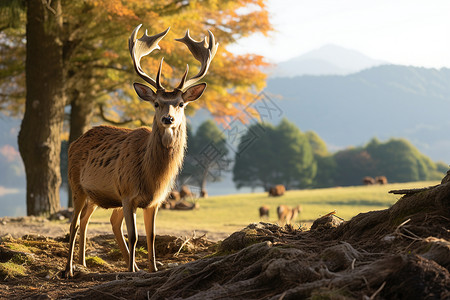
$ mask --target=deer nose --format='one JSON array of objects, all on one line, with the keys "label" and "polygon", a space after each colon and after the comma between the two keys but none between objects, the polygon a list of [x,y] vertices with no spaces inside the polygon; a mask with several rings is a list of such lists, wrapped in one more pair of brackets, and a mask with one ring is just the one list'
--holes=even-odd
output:
[{"label": "deer nose", "polygon": [[174,120],[175,119],[171,116],[166,116],[162,118],[162,122],[167,125],[173,124]]}]

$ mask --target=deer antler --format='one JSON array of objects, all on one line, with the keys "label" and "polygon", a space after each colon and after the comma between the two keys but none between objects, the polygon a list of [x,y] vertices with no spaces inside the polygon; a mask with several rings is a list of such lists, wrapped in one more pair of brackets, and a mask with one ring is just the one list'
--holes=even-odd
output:
[{"label": "deer antler", "polygon": [[[164,90],[164,88],[160,82],[163,59],[161,59],[157,75],[155,80],[145,73],[142,69],[140,63],[141,58],[149,54],[156,49],[160,49],[158,43],[168,32],[170,28],[169,28],[162,32],[153,36],[147,36],[147,30],[141,38],[137,39],[137,34],[142,24],[140,24],[133,31],[129,39],[129,49],[133,62],[135,70],[140,77],[158,90]],[[188,65],[179,85],[176,89],[183,91],[203,78],[207,72],[210,64],[216,53],[219,44],[215,42],[215,38],[211,31],[208,30],[209,36],[209,41],[206,40],[206,36],[202,41],[196,41],[191,38],[188,30],[183,38],[177,39],[175,40],[185,44],[193,55],[195,59],[201,63],[200,71],[193,77],[186,81],[189,68]]]},{"label": "deer antler", "polygon": [[148,75],[143,71],[140,65],[140,61],[142,57],[147,55],[151,53],[154,49],[160,49],[158,43],[168,32],[170,28],[167,28],[164,32],[151,36],[147,36],[147,30],[141,38],[137,39],[137,34],[142,24],[139,24],[134,30],[131,35],[129,39],[129,49],[133,62],[135,70],[140,77],[158,90],[163,88],[160,82],[162,64],[164,59],[161,59],[156,80],[156,81]]},{"label": "deer antler", "polygon": [[189,30],[188,29],[184,37],[176,40],[185,44],[193,55],[195,59],[201,63],[201,67],[199,72],[195,76],[191,78],[186,82],[186,79],[189,68],[187,64],[186,70],[179,85],[176,89],[182,90],[182,91],[186,89],[203,78],[206,74],[208,70],[210,63],[214,57],[216,53],[219,44],[215,42],[214,36],[211,31],[208,30],[209,36],[209,42],[206,41],[206,37],[201,41],[196,41],[191,38],[189,34]]}]

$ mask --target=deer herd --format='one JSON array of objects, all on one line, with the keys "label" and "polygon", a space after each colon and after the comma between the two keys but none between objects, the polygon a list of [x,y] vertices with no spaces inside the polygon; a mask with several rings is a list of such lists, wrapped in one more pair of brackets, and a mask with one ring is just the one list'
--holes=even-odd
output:
[{"label": "deer herd", "polygon": [[[192,39],[187,31],[184,37],[176,40],[186,45],[194,57],[201,65],[199,72],[188,80],[188,65],[177,87],[172,90],[166,90],[161,83],[163,60],[162,58],[155,79],[146,74],[141,67],[141,58],[160,48],[158,44],[170,29],[149,37],[146,32],[138,40],[137,36],[141,24],[132,31],[128,44],[135,72],[150,86],[139,83],[132,84],[139,98],[152,104],[155,110],[152,128],[142,127],[133,130],[111,126],[97,126],[86,132],[70,145],[68,156],[68,176],[73,199],[74,210],[70,226],[69,251],[64,276],[72,279],[75,240],[79,231],[79,264],[86,266],[85,258],[86,236],[89,220],[97,207],[113,208],[110,220],[115,238],[130,272],[139,271],[135,259],[135,250],[137,241],[136,212],[138,208],[142,208],[147,239],[149,272],[157,271],[155,256],[155,220],[159,207],[173,187],[175,179],[183,163],[186,145],[186,120],[184,110],[188,104],[200,98],[206,87],[206,83],[198,83],[207,73],[211,62],[215,55],[218,47],[213,34],[209,31],[209,38],[199,41]],[[282,204],[277,210],[280,222],[289,223],[296,218],[301,208],[290,208]],[[128,237],[127,246],[122,228],[125,220]],[[260,208],[260,213],[268,214],[268,208]]]}]

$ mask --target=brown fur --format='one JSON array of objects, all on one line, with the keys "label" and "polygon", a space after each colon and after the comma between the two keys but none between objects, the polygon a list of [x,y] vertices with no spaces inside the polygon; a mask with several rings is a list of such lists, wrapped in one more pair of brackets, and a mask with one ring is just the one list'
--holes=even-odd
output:
[{"label": "brown fur", "polygon": [[190,186],[184,185],[182,187],[181,185],[180,194],[180,198],[183,199],[187,198],[188,197],[192,197],[192,193],[189,187]]},{"label": "brown fur", "polygon": [[174,190],[173,190],[169,193],[168,198],[169,200],[173,200],[176,201],[180,200],[180,193],[178,191]]},{"label": "brown fur", "polygon": [[277,211],[278,217],[280,224],[290,224],[291,220],[295,220],[298,215],[302,210],[302,208],[299,204],[298,206],[294,208],[290,208],[289,206],[285,205],[281,205],[277,207]]},{"label": "brown fur", "polygon": [[375,178],[375,182],[378,184],[379,184],[383,185],[388,183],[388,181],[386,177],[384,176],[378,176]]},{"label": "brown fur", "polygon": [[286,190],[284,186],[284,185],[279,184],[281,185],[277,185],[271,188],[270,188],[269,192],[269,196],[274,196],[272,197],[280,196],[284,195],[284,194]]},{"label": "brown fur", "polygon": [[[65,273],[65,277],[72,277],[73,243],[78,230],[78,219],[81,227],[80,237],[79,260],[81,264],[86,265],[85,256],[86,232],[90,217],[98,206],[105,208],[116,208],[111,217],[112,227],[124,259],[134,266],[131,270],[138,270],[134,260],[134,251],[131,256],[124,239],[122,230],[124,214],[122,210],[125,201],[133,213],[138,208],[145,208],[144,213],[149,251],[149,271],[157,271],[154,256],[154,220],[159,206],[165,199],[168,192],[172,187],[173,180],[182,165],[186,143],[186,127],[184,113],[180,111],[176,113],[181,121],[177,122],[177,126],[170,129],[171,133],[167,139],[167,129],[156,120],[159,115],[155,114],[153,129],[143,127],[133,130],[109,126],[99,126],[91,129],[71,144],[69,148],[69,182],[73,192],[74,214],[70,230],[69,255]],[[129,235],[131,228],[131,223],[127,228]]]},{"label": "brown fur", "polygon": [[122,198],[132,199],[132,206],[143,208],[150,206],[157,206],[164,200],[167,193],[171,188],[172,179],[176,176],[182,164],[185,150],[186,140],[185,121],[175,130],[177,143],[172,148],[163,148],[162,143],[162,134],[160,129],[153,130],[143,127],[133,130],[109,126],[99,126],[93,128],[70,145],[69,152],[69,181],[75,197],[88,197],[95,204],[104,208],[122,207]]},{"label": "brown fur", "polygon": [[[152,129],[144,127],[133,130],[109,126],[94,127],[72,143],[69,149],[69,181],[73,193],[74,213],[70,228],[69,253],[65,274],[66,277],[73,277],[73,252],[75,239],[80,225],[80,263],[85,264],[85,254],[86,232],[90,217],[98,206],[114,209],[110,219],[115,237],[121,250],[124,260],[128,261],[129,272],[138,270],[135,261],[135,250],[137,238],[136,219],[136,208],[144,208],[144,222],[146,231],[150,271],[156,271],[154,242],[155,238],[155,219],[159,207],[166,197],[182,164],[186,143],[186,122],[184,112],[185,105],[199,98],[206,87],[206,84],[198,84],[189,88],[185,91],[167,92],[159,89],[156,93],[147,86],[135,83],[135,89],[141,99],[151,102],[156,109]],[[124,217],[127,226],[129,248],[126,247],[122,229]],[[171,123],[165,123],[170,117]]]},{"label": "brown fur", "polygon": [[369,176],[365,176],[367,177],[364,177],[362,181],[363,183],[363,184],[367,185],[371,185],[375,184],[375,179]]},{"label": "brown fur", "polygon": [[269,218],[269,206],[265,205],[264,205],[259,208],[259,212],[260,218],[266,217],[264,218]]}]

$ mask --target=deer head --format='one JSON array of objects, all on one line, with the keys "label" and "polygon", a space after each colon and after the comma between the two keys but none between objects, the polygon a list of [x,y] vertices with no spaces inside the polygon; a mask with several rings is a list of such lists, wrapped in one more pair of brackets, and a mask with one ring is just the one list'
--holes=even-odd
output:
[{"label": "deer head", "polygon": [[209,41],[204,40],[199,42],[192,39],[187,31],[184,37],[176,40],[185,44],[193,55],[195,59],[201,63],[200,71],[193,77],[186,81],[189,69],[188,65],[179,85],[174,90],[170,91],[166,90],[161,84],[161,78],[163,58],[160,63],[156,78],[156,80],[147,75],[141,68],[140,61],[142,57],[149,54],[156,49],[160,49],[158,42],[168,33],[169,28],[163,32],[149,37],[146,32],[141,38],[137,39],[137,34],[142,24],[135,28],[129,40],[129,49],[133,62],[135,70],[140,77],[153,87],[156,91],[146,85],[138,83],[134,83],[135,90],[140,98],[153,104],[155,111],[154,126],[163,132],[163,143],[168,149],[174,143],[174,130],[185,122],[184,110],[187,104],[198,99],[202,94],[206,87],[206,83],[195,84],[206,75],[210,64],[217,50],[219,44],[215,42],[213,34],[209,31]]}]

